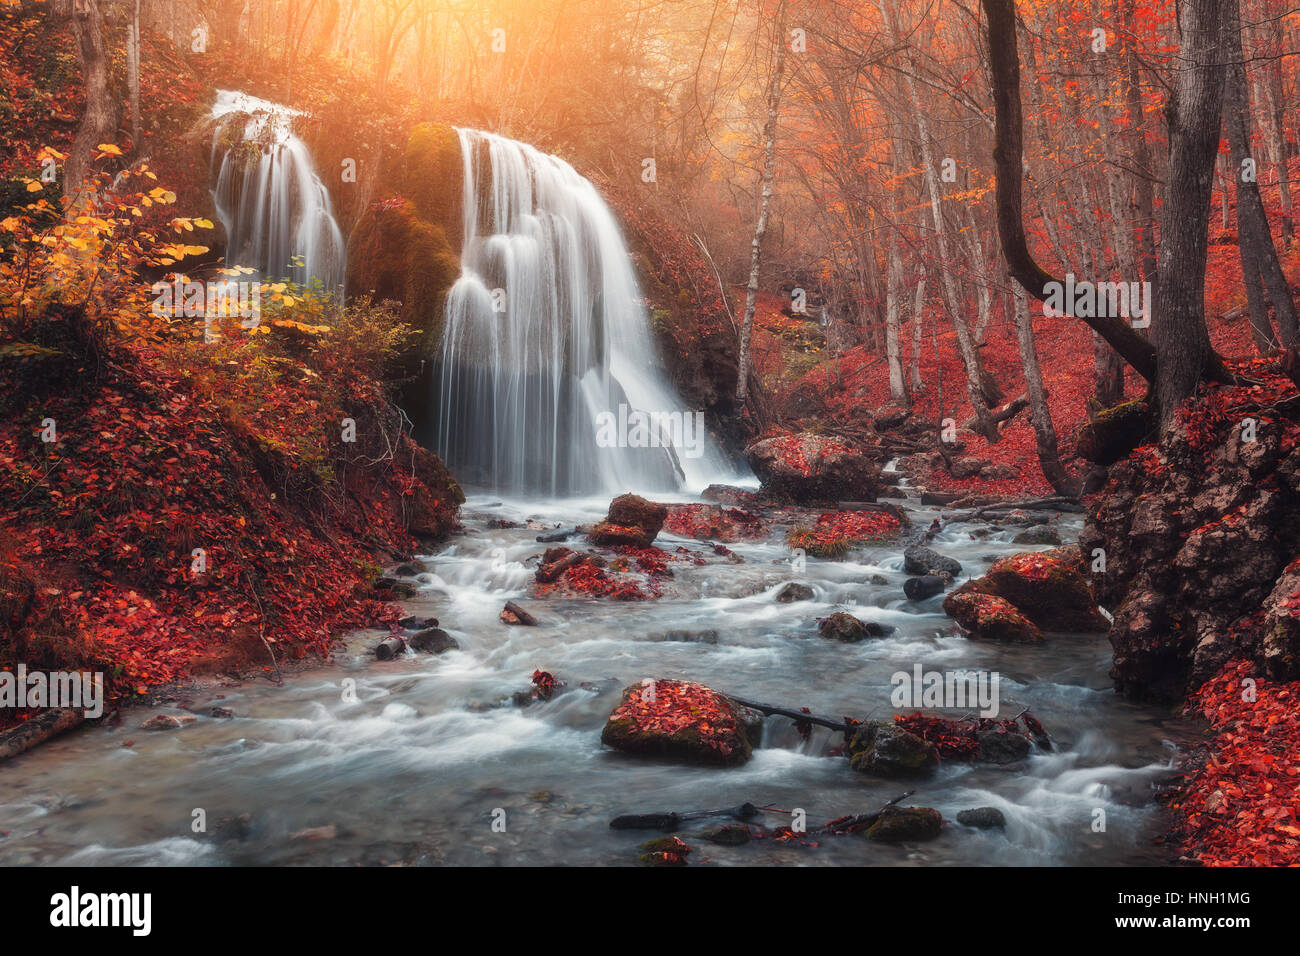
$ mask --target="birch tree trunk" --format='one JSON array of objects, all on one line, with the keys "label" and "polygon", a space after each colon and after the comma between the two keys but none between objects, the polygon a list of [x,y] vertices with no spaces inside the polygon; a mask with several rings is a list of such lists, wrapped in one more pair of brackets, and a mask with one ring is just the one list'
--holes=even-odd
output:
[{"label": "birch tree trunk", "polygon": [[758,216],[752,241],[750,273],[747,286],[746,301],[740,334],[736,401],[738,413],[743,413],[748,397],[748,384],[750,364],[750,346],[761,264],[761,245],[766,232],[775,175],[775,146],[786,53],[785,16],[785,4],[782,0],[775,30],[775,61],[767,92],[767,114],[763,130],[764,160]]},{"label": "birch tree trunk", "polygon": [[1040,466],[1046,479],[1057,494],[1072,497],[1079,495],[1080,483],[1068,475],[1060,462],[1058,440],[1050,413],[1033,335],[1031,315],[1027,294],[1017,281],[1012,280],[1014,292],[1014,308],[1019,352],[1025,379]]},{"label": "birch tree trunk", "polygon": [[909,405],[903,365],[900,350],[900,305],[903,283],[903,269],[896,231],[891,225],[888,258],[886,306],[886,351],[889,370],[890,400],[905,406]]}]

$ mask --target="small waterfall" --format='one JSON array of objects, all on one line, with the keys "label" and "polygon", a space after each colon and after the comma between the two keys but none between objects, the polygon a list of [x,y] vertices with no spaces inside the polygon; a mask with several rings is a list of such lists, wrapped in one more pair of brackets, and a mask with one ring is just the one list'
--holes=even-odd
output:
[{"label": "small waterfall", "polygon": [[581,493],[698,488],[725,472],[721,456],[703,431],[702,414],[687,412],[657,367],[657,355],[627,247],[615,218],[592,184],[561,159],[496,134],[460,129],[464,169],[462,275],[448,293],[442,342],[434,377],[435,448],[461,480],[498,491],[558,495]]},{"label": "small waterfall", "polygon": [[[346,274],[345,242],[333,214],[328,191],[314,171],[309,149],[291,130],[295,110],[234,91],[221,90],[212,111],[213,119],[231,118],[218,124],[213,142],[212,167],[216,172],[212,198],[228,237],[226,263],[257,268],[266,278],[289,278],[303,287],[316,279],[324,290],[341,296]],[[241,134],[232,146],[227,132],[238,116],[244,118]]]}]

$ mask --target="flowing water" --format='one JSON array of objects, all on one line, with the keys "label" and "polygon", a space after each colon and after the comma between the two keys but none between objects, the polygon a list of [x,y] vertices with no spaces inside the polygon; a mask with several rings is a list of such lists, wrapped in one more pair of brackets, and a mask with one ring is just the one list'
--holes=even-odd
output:
[{"label": "flowing water", "polygon": [[[463,159],[463,218],[462,275],[449,292],[433,397],[437,412],[435,448],[462,481],[506,493],[532,493],[548,496],[619,491],[634,485],[652,490],[699,489],[722,473],[721,457],[702,429],[702,415],[685,410],[663,377],[630,255],[614,216],[593,185],[562,160],[500,135],[459,129]],[[647,418],[645,428],[624,427],[638,412]]]},{"label": "flowing water", "polygon": [[[702,826],[679,832],[696,850],[691,862],[904,865],[963,864],[1092,865],[1164,862],[1164,853],[1149,843],[1161,827],[1150,794],[1174,755],[1172,721],[1116,697],[1106,676],[1111,651],[1104,636],[1052,634],[1044,647],[998,646],[960,638],[934,598],[916,605],[903,597],[900,547],[863,552],[844,562],[809,560],[804,573],[795,574],[780,539],[732,546],[745,563],[731,563],[700,543],[661,534],[659,544],[706,554],[708,565],[679,561],[662,599],[647,602],[533,601],[542,625],[510,628],[496,619],[504,600],[527,596],[539,545],[536,529],[493,529],[491,519],[571,524],[600,517],[608,500],[529,501],[474,495],[465,507],[467,533],[430,557],[413,610],[438,616],[461,650],[378,663],[372,653],[378,634],[359,635],[335,661],[275,686],[261,679],[196,691],[185,700],[200,719],[178,732],[140,731],[146,712],[133,710],[121,726],[80,731],[8,763],[0,782],[0,863],[274,863],[629,864],[650,832],[611,832],[607,822],[617,814],[722,807],[746,802],[807,812],[810,827],[845,814],[871,811],[908,788],[918,790],[905,804],[936,807],[949,823],[934,842],[887,847],[855,836],[821,837],[817,848],[763,840],[735,848],[716,847],[692,837]],[[730,769],[685,767],[630,757],[602,748],[599,733],[623,686],[650,677],[688,678],[743,697],[835,715],[889,718],[890,675],[920,664],[927,670],[974,668],[1000,671],[1003,716],[1029,706],[1054,736],[1058,747],[1008,767],[946,763],[935,778],[910,784],[855,774],[844,757],[828,755],[835,735],[817,727],[805,743],[784,717],[767,718],[763,744],[746,765]],[[977,541],[972,524],[952,524],[933,545],[978,575],[994,557],[1024,549],[1009,542],[1016,528],[999,528]],[[891,637],[846,646],[817,637],[816,620],[837,606],[898,628]],[[539,667],[568,680],[566,693],[522,709],[507,703]],[[953,823],[959,809],[996,806],[1007,816],[1007,831],[975,831]],[[774,593],[791,579],[811,584],[815,600],[781,605]],[[206,812],[207,833],[191,832],[196,808]],[[233,710],[232,720],[206,717],[212,705]],[[791,822],[786,814],[769,814],[768,828]],[[918,507],[913,520],[923,528],[933,515]],[[355,681],[356,703],[343,700],[348,680]]]},{"label": "flowing water", "polygon": [[[504,601],[530,594],[540,529],[598,520],[613,494],[637,486],[664,500],[722,477],[723,468],[709,443],[624,441],[620,404],[633,411],[685,414],[659,371],[629,257],[616,223],[592,185],[557,158],[491,134],[460,131],[466,172],[463,275],[451,291],[435,401],[440,414],[439,448],[459,476],[490,489],[464,506],[466,532],[429,557],[412,612],[439,617],[461,649],[377,663],[372,651],[381,633],[356,634],[336,659],[277,685],[259,679],[194,688],[173,703],[199,716],[192,725],[168,733],[141,730],[142,709],[66,736],[5,764],[0,780],[0,864],[628,864],[651,833],[610,831],[614,815],[754,804],[806,812],[809,826],[874,809],[909,788],[918,791],[905,804],[937,807],[949,824],[934,842],[886,847],[855,836],[821,837],[815,847],[764,839],[730,849],[699,842],[694,824],[679,834],[696,848],[692,860],[734,864],[1001,864],[1086,865],[1163,862],[1150,839],[1160,829],[1150,790],[1168,771],[1175,749],[1159,716],[1116,698],[1106,676],[1111,652],[1104,635],[1052,635],[1044,647],[1000,646],[961,638],[935,598],[917,604],[904,598],[901,545],[793,568],[779,527],[768,540],[734,545],[738,563],[700,543],[662,534],[658,543],[703,557],[675,562],[661,599],[639,603],[562,598],[533,602],[541,625],[510,628],[497,619]],[[762,745],[745,766],[729,769],[684,767],[622,755],[601,747],[600,732],[624,685],[650,678],[687,678],[742,697],[834,715],[888,719],[892,674],[924,669],[999,671],[1004,717],[1029,707],[1055,736],[1056,748],[1007,767],[947,762],[932,780],[903,784],[855,774],[823,728],[802,741],[788,718],[767,718]],[[223,92],[213,115],[240,117],[242,148],[214,144],[215,196],[231,240],[228,260],[283,276],[293,254],[304,257],[293,276],[334,288],[343,282],[342,242],[324,189],[281,107]],[[954,523],[933,544],[975,574],[1016,547],[1011,529]],[[838,607],[897,628],[890,637],[846,645],[819,638],[816,621]],[[522,709],[510,703],[538,668],[567,681],[566,693]],[[958,810],[997,806],[1007,818],[1006,831],[974,831],[953,823]],[[780,604],[775,593],[792,579],[812,586],[814,600]],[[599,425],[614,414],[620,440],[599,442]],[[923,529],[935,514],[912,501],[914,523]],[[770,813],[762,822],[768,829],[792,822],[788,813]],[[1077,519],[1061,518],[1066,535],[1077,533]]]},{"label": "flowing water", "polygon": [[211,165],[214,171],[213,201],[228,238],[226,264],[251,267],[270,279],[289,278],[304,288],[315,281],[326,292],[342,294],[346,270],[345,242],[333,214],[329,193],[316,173],[307,145],[292,132],[295,110],[235,91],[219,91],[211,116],[220,121],[214,134]]}]

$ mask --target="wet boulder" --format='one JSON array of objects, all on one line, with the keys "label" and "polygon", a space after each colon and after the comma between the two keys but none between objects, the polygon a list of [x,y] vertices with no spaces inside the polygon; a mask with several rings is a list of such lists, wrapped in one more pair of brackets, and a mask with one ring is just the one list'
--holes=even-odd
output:
[{"label": "wet boulder", "polygon": [[867,839],[893,843],[931,840],[939,836],[943,823],[941,814],[933,808],[915,807],[890,807],[883,811],[878,819],[865,833]]},{"label": "wet boulder", "polygon": [[1012,540],[1012,544],[1031,545],[1052,545],[1057,546],[1061,545],[1061,538],[1055,530],[1046,525],[1038,525],[1018,534]]},{"label": "wet boulder", "polygon": [[807,585],[795,582],[789,582],[776,594],[776,602],[781,603],[790,603],[797,601],[812,600],[814,596],[813,589]]},{"label": "wet boulder", "polygon": [[459,649],[460,645],[456,639],[440,628],[432,627],[417,632],[410,637],[407,642],[410,647],[417,650],[435,654],[441,654],[447,651]]},{"label": "wet boulder", "polygon": [[959,562],[927,547],[919,545],[912,545],[904,549],[904,571],[909,574],[916,575],[924,575],[934,571],[942,571],[955,577],[962,573],[962,567]]},{"label": "wet boulder", "polygon": [[892,632],[893,628],[873,622],[864,622],[845,612],[836,612],[819,621],[819,633],[821,637],[845,643],[856,642],[868,637],[882,637]]},{"label": "wet boulder", "polygon": [[586,528],[587,539],[594,545],[605,547],[628,546],[639,548],[648,547],[654,538],[638,526],[628,525],[620,525],[605,521]]},{"label": "wet boulder", "polygon": [[914,601],[922,601],[941,593],[950,581],[950,577],[940,574],[926,574],[921,576],[910,578],[904,582],[904,593],[907,598]]},{"label": "wet boulder", "polygon": [[960,811],[956,817],[957,822],[961,825],[978,829],[1006,829],[1006,819],[1002,811],[994,807],[981,807]]},{"label": "wet boulder", "polygon": [[616,526],[637,528],[645,535],[647,545],[652,542],[662,528],[668,514],[668,507],[633,494],[624,494],[614,499],[611,503],[604,522]]},{"label": "wet boulder", "polygon": [[666,836],[643,842],[639,848],[641,852],[637,859],[641,864],[656,867],[679,867],[687,865],[687,857],[692,852],[688,844],[676,837]]},{"label": "wet boulder", "polygon": [[148,718],[140,724],[141,729],[153,731],[163,731],[180,729],[195,723],[197,718],[190,714],[158,714]]},{"label": "wet boulder", "polygon": [[602,744],[629,754],[661,757],[684,763],[732,767],[748,760],[761,732],[762,716],[742,707],[723,695],[701,684],[667,679],[657,679],[634,684],[625,689],[620,702],[608,719],[601,736]]},{"label": "wet boulder", "polygon": [[985,594],[957,591],[947,596],[943,603],[943,609],[972,639],[1022,643],[1041,643],[1044,639],[1041,630],[1016,610],[1014,606],[1004,599]]},{"label": "wet boulder", "polygon": [[933,744],[895,724],[871,721],[858,727],[849,743],[850,765],[856,771],[886,778],[909,778],[930,776],[936,770],[939,762],[938,752]]},{"label": "wet boulder", "polygon": [[1009,602],[1026,618],[1041,629],[1055,631],[1105,632],[1110,624],[1099,611],[1089,583],[1080,571],[1061,557],[1046,553],[1027,552],[1002,558],[993,564],[984,576],[965,583],[954,593],[974,593],[991,595]]},{"label": "wet boulder", "polygon": [[760,480],[763,493],[776,498],[802,504],[854,501],[874,502],[879,488],[879,467],[869,458],[840,439],[812,433],[802,433],[766,439],[751,445],[746,451],[746,459]]},{"label": "wet boulder", "polygon": [[751,832],[747,826],[740,824],[729,824],[706,831],[702,836],[706,840],[717,845],[730,846],[739,846],[750,842],[752,838]]},{"label": "wet boulder", "polygon": [[979,733],[978,757],[981,761],[999,764],[1013,763],[1028,758],[1031,748],[1030,740],[1022,734],[1001,728],[994,728]]}]

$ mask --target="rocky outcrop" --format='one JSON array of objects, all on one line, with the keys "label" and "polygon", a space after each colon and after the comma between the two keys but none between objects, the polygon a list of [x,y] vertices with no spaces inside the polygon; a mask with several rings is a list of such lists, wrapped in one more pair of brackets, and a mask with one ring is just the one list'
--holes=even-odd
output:
[{"label": "rocky outcrop", "polygon": [[1100,601],[1115,614],[1109,636],[1115,653],[1111,674],[1119,690],[1135,698],[1175,701],[1210,677],[1232,656],[1252,659],[1270,679],[1293,680],[1300,677],[1300,630],[1293,618],[1293,604],[1300,602],[1300,457],[1300,409],[1295,401],[1283,401],[1264,411],[1249,388],[1217,388],[1184,408],[1158,446],[1145,446],[1111,467],[1105,492],[1091,512],[1080,541],[1083,556],[1098,567],[1094,579]]},{"label": "rocky outcrop", "polygon": [[747,460],[761,482],[763,492],[774,498],[801,504],[835,503],[841,501],[875,502],[879,485],[879,467],[869,458],[839,439],[810,433],[764,439],[746,449]]}]

